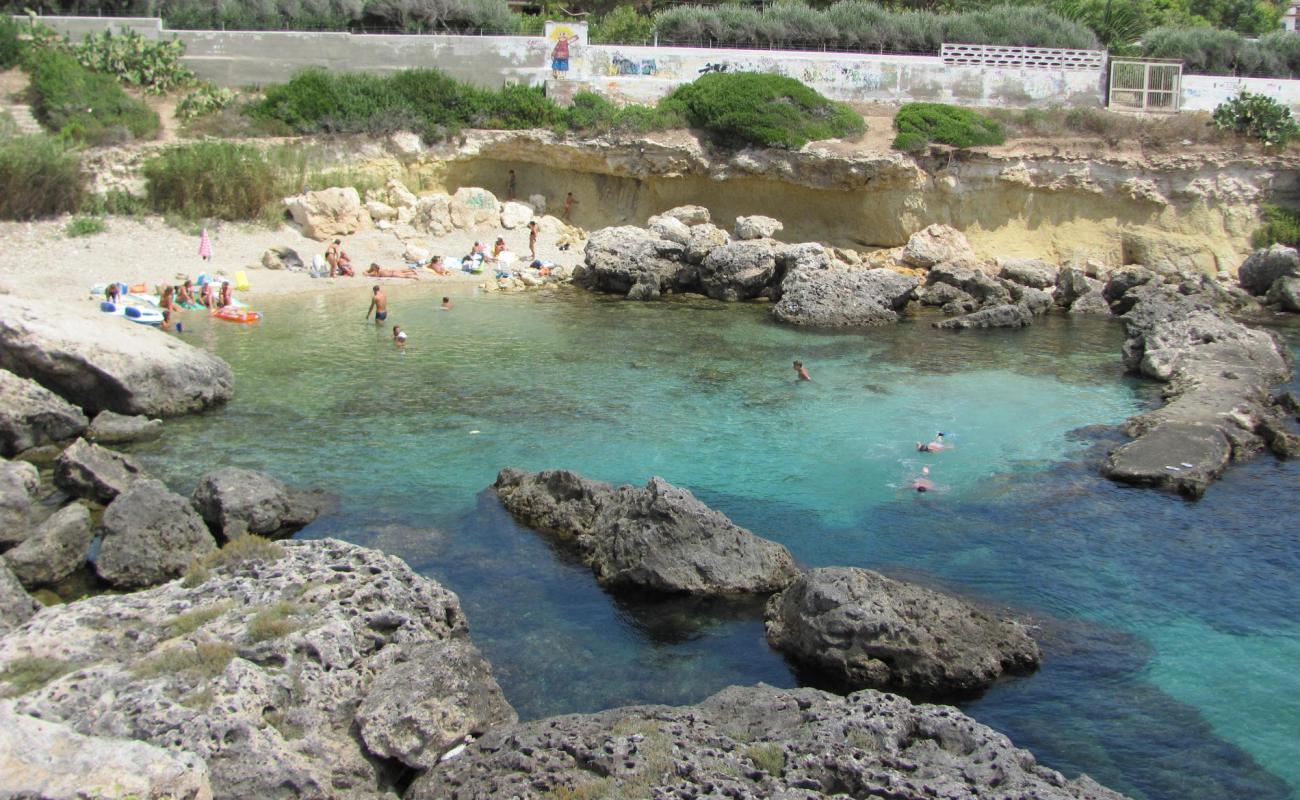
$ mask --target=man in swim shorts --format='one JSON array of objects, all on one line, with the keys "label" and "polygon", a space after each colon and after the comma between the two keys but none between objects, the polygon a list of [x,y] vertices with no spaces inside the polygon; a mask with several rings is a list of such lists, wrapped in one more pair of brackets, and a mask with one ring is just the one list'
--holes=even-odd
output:
[{"label": "man in swim shorts", "polygon": [[375,285],[372,290],[373,294],[372,299],[367,311],[366,318],[368,320],[372,311],[375,313],[375,322],[377,325],[381,324],[386,320],[388,315],[387,308],[387,300],[386,296],[379,285]]},{"label": "man in swim shorts", "polygon": [[796,373],[798,381],[810,381],[812,380],[808,372],[801,361],[793,361],[793,367]]}]

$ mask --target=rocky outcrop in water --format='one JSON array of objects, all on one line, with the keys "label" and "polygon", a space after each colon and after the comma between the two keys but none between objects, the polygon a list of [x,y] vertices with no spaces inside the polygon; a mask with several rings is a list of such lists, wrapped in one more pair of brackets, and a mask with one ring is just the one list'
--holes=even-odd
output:
[{"label": "rocky outcrop in water", "polygon": [[1292,365],[1285,349],[1271,333],[1246,327],[1219,309],[1217,294],[1182,293],[1179,288],[1152,281],[1129,289],[1123,297],[1131,308],[1123,318],[1128,338],[1124,344],[1125,363],[1133,370],[1166,384],[1163,407],[1127,421],[1125,431],[1136,439],[1111,452],[1102,470],[1108,477],[1122,482],[1164,488],[1197,498],[1234,461],[1249,457],[1265,444],[1264,430],[1278,430],[1278,413],[1268,398],[1271,387],[1290,376]]},{"label": "rocky outcrop in water", "polygon": [[689,492],[654,477],[642,488],[591,481],[564,469],[530,473],[508,468],[501,470],[493,487],[507,510],[520,523],[550,535],[577,550],[603,586],[646,589],[660,592],[717,595],[773,592],[789,584],[799,573],[787,548],[756,536],[700,502]]},{"label": "rocky outcrop in water", "polygon": [[633,226],[622,226],[594,231],[588,240],[585,251],[585,265],[574,277],[574,281],[592,290],[626,295],[630,299],[648,300],[657,298],[663,291],[680,291],[694,283],[694,273],[682,260],[686,247],[680,243],[658,237],[649,231]]},{"label": "rocky outcrop in water", "polygon": [[769,643],[798,664],[847,689],[876,688],[922,698],[969,696],[982,691],[1004,674],[1035,670],[1039,662],[1039,648],[1020,622],[996,618],[956,598],[912,584],[896,581],[869,570],[850,568],[826,568],[809,571],[769,601],[766,612],[766,633]]},{"label": "rocky outcrop in water", "polygon": [[215,797],[392,799],[413,770],[424,768],[468,738],[516,718],[471,642],[456,595],[416,575],[398,559],[333,540],[258,544],[245,538],[242,545],[212,557],[204,573],[135,594],[105,595],[48,608],[0,640],[0,676],[18,664],[41,664],[40,679],[18,685],[0,678],[0,691],[16,692],[14,711],[73,728],[83,736],[131,739],[160,747],[179,759],[190,753],[205,761]]},{"label": "rocky outcrop in water", "polygon": [[95,416],[85,434],[87,439],[98,444],[120,444],[158,439],[163,433],[163,422],[159,419],[152,419],[143,415],[122,415],[106,409]]},{"label": "rocky outcrop in water", "polygon": [[48,800],[82,800],[86,798],[166,798],[170,800],[210,800],[213,796],[206,766],[194,754],[118,738],[83,735],[68,725],[51,722],[15,712],[12,700],[0,703],[0,797]]},{"label": "rocky outcrop in water", "polygon": [[0,295],[0,367],[34,380],[92,415],[106,409],[122,413],[165,417],[199,411],[228,400],[233,392],[234,374],[227,363],[207,352],[145,326],[128,324],[100,313],[60,304],[39,303]]},{"label": "rocky outcrop in water", "polygon": [[132,458],[117,451],[79,439],[59,454],[54,463],[53,479],[56,486],[74,496],[86,498],[107,505],[139,479],[148,477],[141,466]]},{"label": "rocky outcrop in water", "polygon": [[4,369],[0,369],[0,456],[11,456],[33,447],[70,440],[80,434],[87,428],[88,420],[82,412],[36,382],[18,376]]},{"label": "rocky outcrop in water", "polygon": [[955,330],[962,330],[976,328],[1021,328],[1032,324],[1032,314],[1027,306],[1007,303],[985,308],[975,312],[934,323],[933,326],[940,329]]},{"label": "rocky outcrop in water", "polygon": [[89,555],[94,535],[89,512],[83,504],[73,503],[57,511],[41,523],[21,543],[4,553],[0,558],[24,587],[30,589],[53,586],[83,566]]},{"label": "rocky outcrop in water", "polygon": [[637,706],[536,721],[496,729],[414,783],[405,800],[493,800],[512,797],[559,797],[788,798],[841,797],[910,800],[1034,798],[1038,800],[1121,800],[1121,796],[1084,776],[1071,780],[1036,763],[1033,755],[952,707],[913,704],[898,696],[868,690],[842,697],[812,689],[785,690],[762,686],[728,688],[697,705],[685,707]]},{"label": "rocky outcrop in water", "polygon": [[1252,295],[1265,296],[1276,281],[1285,277],[1300,278],[1300,252],[1290,247],[1280,244],[1275,244],[1268,248],[1255,251],[1238,267],[1238,279],[1242,287]]},{"label": "rocky outcrop in water", "polygon": [[861,327],[894,323],[914,295],[918,280],[913,276],[886,269],[847,269],[830,263],[824,256],[819,263],[799,265],[789,270],[781,284],[781,300],[773,307],[773,316],[780,321],[804,326],[827,327]]},{"label": "rocky outcrop in water", "polygon": [[289,488],[282,482],[267,474],[235,467],[228,467],[208,473],[201,478],[192,495],[193,504],[215,535],[225,541],[249,534],[275,539],[288,537],[312,522],[320,514],[323,498],[319,493],[305,492]]}]

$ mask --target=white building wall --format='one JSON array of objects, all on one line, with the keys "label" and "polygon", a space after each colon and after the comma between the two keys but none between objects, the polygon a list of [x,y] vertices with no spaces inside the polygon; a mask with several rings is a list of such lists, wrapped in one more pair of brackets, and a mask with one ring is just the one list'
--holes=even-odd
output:
[{"label": "white building wall", "polygon": [[1253,94],[1266,95],[1289,107],[1294,115],[1300,116],[1300,80],[1261,78],[1243,78],[1226,76],[1182,75],[1182,111],[1213,111],[1216,106],[1234,97],[1243,89]]}]

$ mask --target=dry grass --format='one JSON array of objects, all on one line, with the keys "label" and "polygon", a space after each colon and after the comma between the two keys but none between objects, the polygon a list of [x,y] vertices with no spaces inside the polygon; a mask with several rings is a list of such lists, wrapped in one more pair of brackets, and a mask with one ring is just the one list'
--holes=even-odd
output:
[{"label": "dry grass", "polygon": [[1234,142],[1239,138],[1213,127],[1209,113],[1189,112],[1172,115],[1139,115],[1107,111],[1102,109],[1052,107],[1045,109],[987,109],[985,113],[1002,123],[1010,138],[1027,139],[1076,139],[1083,137],[1099,139],[1112,147],[1128,144],[1155,149],[1171,149],[1197,145],[1209,145]]},{"label": "dry grass", "polygon": [[196,609],[173,618],[168,625],[170,631],[173,636],[181,636],[192,632],[220,616],[232,607],[232,601],[223,601],[218,603]]},{"label": "dry grass", "polygon": [[211,679],[222,673],[235,655],[235,647],[223,642],[206,641],[169,647],[140,661],[131,670],[139,679],[182,674],[202,679]]},{"label": "dry grass", "polygon": [[292,618],[307,610],[302,606],[288,601],[279,601],[274,604],[257,612],[249,623],[247,631],[250,640],[257,642],[280,638],[301,628],[302,622]]},{"label": "dry grass", "polygon": [[193,561],[187,570],[182,583],[186,588],[193,588],[205,582],[209,576],[212,569],[235,566],[250,562],[270,562],[284,557],[285,551],[281,545],[259,536],[249,535],[231,540],[217,550],[200,559]]},{"label": "dry grass", "polygon": [[760,769],[775,777],[781,774],[785,766],[785,754],[780,744],[770,743],[750,745],[745,751],[745,755]]},{"label": "dry grass", "polygon": [[74,670],[74,664],[57,659],[45,657],[22,657],[8,663],[0,673],[0,681],[10,685],[7,691],[0,693],[0,697],[14,697],[29,693]]}]

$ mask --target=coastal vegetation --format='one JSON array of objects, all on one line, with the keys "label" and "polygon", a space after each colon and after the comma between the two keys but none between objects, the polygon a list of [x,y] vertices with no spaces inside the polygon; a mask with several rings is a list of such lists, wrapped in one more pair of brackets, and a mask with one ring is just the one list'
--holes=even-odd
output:
[{"label": "coastal vegetation", "polygon": [[1213,113],[1213,122],[1220,130],[1228,130],[1272,146],[1283,146],[1300,134],[1300,129],[1288,108],[1272,98],[1265,95],[1251,93],[1243,89],[1236,97],[1217,106]]},{"label": "coastal vegetation", "polygon": [[141,101],[127,95],[116,77],[87,69],[68,53],[57,50],[29,50],[24,58],[31,82],[32,110],[37,119],[50,130],[71,139],[93,145],[120,143],[134,139],[155,138],[161,130],[161,122],[157,114]]},{"label": "coastal vegetation", "polygon": [[68,221],[64,229],[65,235],[71,238],[76,238],[98,234],[106,231],[106,224],[101,218],[90,216],[77,216]]},{"label": "coastal vegetation", "polygon": [[1262,248],[1277,244],[1300,248],[1300,211],[1285,208],[1275,205],[1265,205],[1264,210],[1265,224],[1254,233],[1252,240],[1253,246]]},{"label": "coastal vegetation", "polygon": [[233,221],[255,219],[261,216],[269,205],[285,194],[283,182],[267,153],[258,147],[221,141],[202,141],[169,148],[145,163],[143,172],[146,180],[148,201],[152,210],[162,214],[177,214],[186,218],[213,218]]},{"label": "coastal vegetation", "polygon": [[78,211],[85,196],[85,182],[78,154],[66,144],[48,136],[34,135],[0,140],[0,219],[28,220]]},{"label": "coastal vegetation", "polygon": [[1005,135],[1000,124],[996,120],[965,108],[937,103],[909,103],[901,107],[894,119],[894,126],[898,133],[892,145],[895,149],[911,152],[920,150],[932,143],[944,144],[960,148],[1003,144]]}]

